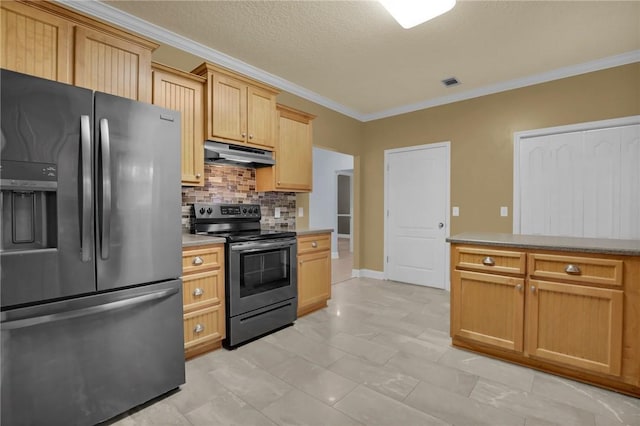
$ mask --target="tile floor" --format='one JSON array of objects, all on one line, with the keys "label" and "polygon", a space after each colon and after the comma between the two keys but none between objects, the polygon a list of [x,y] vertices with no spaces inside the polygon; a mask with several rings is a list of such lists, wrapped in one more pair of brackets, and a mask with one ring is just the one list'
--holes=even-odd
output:
[{"label": "tile floor", "polygon": [[350,242],[349,238],[338,238],[338,251],[339,259],[332,259],[332,282],[333,284],[347,280],[352,278],[353,264],[353,253],[349,251],[349,246]]},{"label": "tile floor", "polygon": [[187,383],[178,390],[109,423],[116,426],[150,425],[394,425],[519,425],[523,426],[564,425],[589,426],[640,425],[640,400],[452,348],[448,334],[449,295],[444,291],[392,282],[361,278],[355,278],[335,284],[329,307],[299,319],[292,326],[232,351],[222,349],[189,361],[186,365]]}]

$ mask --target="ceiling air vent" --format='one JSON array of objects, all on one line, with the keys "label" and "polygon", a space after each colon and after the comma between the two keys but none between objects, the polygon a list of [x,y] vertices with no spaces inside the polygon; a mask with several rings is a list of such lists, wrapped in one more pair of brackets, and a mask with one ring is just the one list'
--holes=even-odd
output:
[{"label": "ceiling air vent", "polygon": [[460,84],[459,80],[458,79],[454,77],[452,77],[442,80],[442,82],[444,86],[449,87],[454,86]]}]

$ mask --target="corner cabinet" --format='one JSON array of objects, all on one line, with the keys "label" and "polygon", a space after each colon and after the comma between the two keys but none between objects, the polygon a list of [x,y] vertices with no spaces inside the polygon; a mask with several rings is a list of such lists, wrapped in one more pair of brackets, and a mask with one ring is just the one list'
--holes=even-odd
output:
[{"label": "corner cabinet", "polygon": [[205,133],[206,139],[216,140],[238,145],[245,145],[268,150],[274,150],[276,135],[276,97],[279,92],[275,88],[245,77],[209,63],[204,63],[191,72],[206,79],[205,114]]},{"label": "corner cabinet", "polygon": [[157,63],[152,63],[153,75],[153,104],[181,112],[181,130],[182,186],[204,186],[204,119],[203,94],[205,79],[201,77],[165,66]]},{"label": "corner cabinet", "polygon": [[262,191],[310,192],[312,188],[312,170],[313,166],[312,153],[312,121],[316,116],[282,105],[277,104],[278,116],[278,137],[275,152],[276,165],[269,167],[263,167],[256,170],[256,190]]},{"label": "corner cabinet", "polygon": [[452,271],[451,304],[451,334],[454,346],[473,350],[553,373],[624,392],[636,396],[640,396],[640,313],[637,308],[640,304],[640,257],[591,253],[572,253],[535,249],[497,250],[491,246],[455,244],[451,246]]},{"label": "corner cabinet", "polygon": [[331,244],[330,233],[317,233],[319,234],[302,235],[297,237],[298,263],[298,302],[297,315],[302,316],[327,306],[327,302],[331,297]]},{"label": "corner cabinet", "polygon": [[77,13],[55,3],[44,1],[2,1],[0,7],[2,20],[0,65],[4,68],[23,73],[79,86],[145,102],[151,102],[151,52],[159,46],[151,41]]},{"label": "corner cabinet", "polygon": [[226,330],[225,325],[224,244],[214,244],[183,248],[182,258],[183,264],[183,309],[185,358],[188,359],[221,347],[222,339],[224,339]]}]

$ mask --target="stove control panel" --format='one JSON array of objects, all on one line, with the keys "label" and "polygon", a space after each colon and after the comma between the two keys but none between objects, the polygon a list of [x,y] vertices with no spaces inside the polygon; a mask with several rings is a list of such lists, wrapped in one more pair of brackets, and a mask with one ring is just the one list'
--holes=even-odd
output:
[{"label": "stove control panel", "polygon": [[260,219],[261,217],[260,205],[256,204],[216,204],[194,203],[193,208],[194,215],[196,219],[237,219],[241,218],[248,219]]}]

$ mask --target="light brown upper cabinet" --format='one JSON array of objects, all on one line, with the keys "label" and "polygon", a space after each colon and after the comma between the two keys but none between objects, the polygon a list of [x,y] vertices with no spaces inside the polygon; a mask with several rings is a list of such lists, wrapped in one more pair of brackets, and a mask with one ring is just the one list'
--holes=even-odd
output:
[{"label": "light brown upper cabinet", "polygon": [[153,63],[153,104],[181,112],[182,186],[204,186],[204,127],[203,94],[205,79],[201,77],[165,66],[157,63]]},{"label": "light brown upper cabinet", "polygon": [[6,1],[1,1],[0,6],[1,26],[0,30],[1,38],[0,67],[7,69],[39,77],[71,84],[72,80],[72,47],[73,25],[69,20],[23,3]]},{"label": "light brown upper cabinet", "polygon": [[261,191],[277,191],[310,192],[312,188],[312,121],[316,116],[282,105],[277,104],[278,116],[278,137],[275,149],[275,156],[276,164],[271,167],[264,167],[256,170],[256,190]]},{"label": "light brown upper cabinet", "polygon": [[159,45],[146,39],[103,23],[48,1],[2,1],[1,6],[2,17],[1,62],[2,67],[24,73],[151,103],[151,52]]},{"label": "light brown upper cabinet", "polygon": [[206,89],[205,116],[205,128],[206,138],[226,142],[232,144],[248,145],[264,149],[273,150],[275,146],[277,119],[276,110],[276,97],[279,91],[269,86],[208,63],[204,63],[191,72],[207,79]]}]

